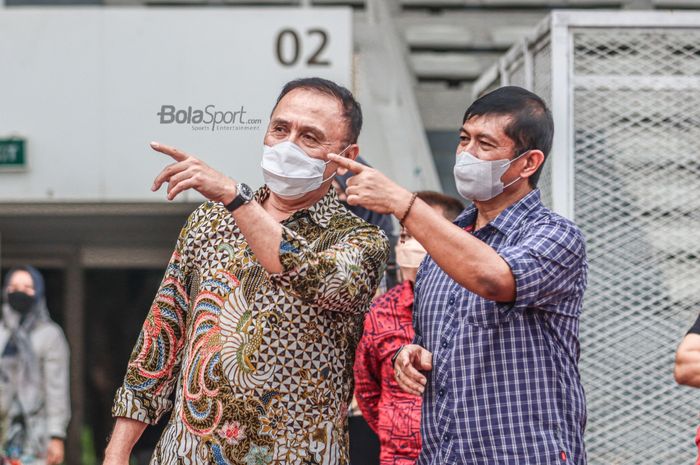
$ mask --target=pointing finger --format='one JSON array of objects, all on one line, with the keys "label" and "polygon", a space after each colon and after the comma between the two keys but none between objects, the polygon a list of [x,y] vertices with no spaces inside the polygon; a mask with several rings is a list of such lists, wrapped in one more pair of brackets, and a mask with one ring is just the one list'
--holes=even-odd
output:
[{"label": "pointing finger", "polygon": [[187,154],[173,147],[168,146],[161,144],[157,142],[151,142],[150,145],[152,149],[159,152],[167,155],[171,157],[178,162],[186,160],[189,156]]},{"label": "pointing finger", "polygon": [[353,160],[332,153],[328,155],[329,160],[337,163],[343,172],[341,174],[339,169],[339,174],[343,175],[348,170],[356,174],[360,173],[364,170],[365,166]]}]

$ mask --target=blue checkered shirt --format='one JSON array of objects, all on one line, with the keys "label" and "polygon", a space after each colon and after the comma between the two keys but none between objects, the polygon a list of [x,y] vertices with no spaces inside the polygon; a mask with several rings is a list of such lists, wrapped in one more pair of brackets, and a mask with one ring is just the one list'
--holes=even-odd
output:
[{"label": "blue checkered shirt", "polygon": [[[514,302],[499,303],[482,298],[457,284],[428,256],[422,264],[416,281],[414,319],[416,334],[415,342],[433,353],[433,370],[427,373],[428,381],[424,395],[421,430],[423,446],[418,465],[481,464],[517,465],[586,464],[583,436],[586,420],[585,398],[577,366],[579,358],[579,318],[588,274],[583,234],[572,222],[545,208],[541,202],[539,190],[534,190],[502,213],[486,226],[474,232],[474,236],[494,248],[509,265],[515,278],[517,296]],[[454,222],[461,227],[473,226],[477,213],[475,207],[468,207]]]}]

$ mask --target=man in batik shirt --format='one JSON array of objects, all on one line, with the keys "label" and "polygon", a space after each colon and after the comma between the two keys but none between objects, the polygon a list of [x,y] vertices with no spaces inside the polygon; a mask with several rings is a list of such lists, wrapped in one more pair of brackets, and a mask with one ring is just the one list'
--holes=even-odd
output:
[{"label": "man in batik shirt", "polygon": [[[422,245],[405,230],[396,246],[396,259],[400,272],[401,283],[375,299],[365,319],[363,335],[356,352],[355,369],[355,397],[364,418],[368,424],[378,435],[380,443],[380,465],[414,465],[421,450],[420,422],[422,399],[417,396],[404,392],[394,378],[392,357],[401,346],[411,343],[415,335],[412,325],[415,280],[419,265],[427,253]],[[417,196],[452,222],[464,207],[459,200],[437,192],[421,191]]]},{"label": "man in batik shirt", "polygon": [[[117,420],[104,463],[127,465],[130,450],[148,424],[154,424],[173,407],[172,415],[152,459],[152,464],[347,464],[346,413],[352,393],[354,351],[362,329],[363,317],[381,277],[389,249],[384,233],[345,210],[329,186],[338,165],[326,162],[331,151],[354,159],[359,151],[356,143],[362,120],[359,106],[348,90],[328,81],[315,78],[293,81],[285,86],[273,111],[267,133],[262,166],[267,185],[256,192],[206,166],[203,162],[172,148],[153,143],[153,148],[175,159],[154,181],[154,191],[167,181],[169,200],[190,187],[210,199],[191,215],[181,233],[164,278],[131,357],[123,385],[118,390],[112,412]],[[176,392],[174,406],[168,398],[174,388]]]}]

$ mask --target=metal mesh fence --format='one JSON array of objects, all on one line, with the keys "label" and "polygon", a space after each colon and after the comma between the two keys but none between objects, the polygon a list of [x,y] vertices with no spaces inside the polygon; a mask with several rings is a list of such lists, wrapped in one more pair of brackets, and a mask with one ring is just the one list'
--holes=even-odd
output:
[{"label": "metal mesh fence", "polygon": [[526,87],[526,77],[525,72],[524,61],[522,57],[518,58],[509,66],[507,71],[509,75],[509,84],[515,86]]},{"label": "metal mesh fence", "polygon": [[[551,50],[549,38],[544,38],[537,43],[532,47],[533,59],[533,79],[534,87],[532,91],[543,99],[551,109]],[[541,191],[541,197],[544,204],[551,209],[552,205],[552,164],[551,160],[547,160],[542,170],[538,185]]]},{"label": "metal mesh fence", "polygon": [[663,77],[672,76],[700,76],[700,68],[698,40],[700,32],[691,30],[656,29],[586,28],[586,30],[574,33],[574,47],[575,51],[574,70],[575,75],[582,75],[649,76]]},{"label": "metal mesh fence", "polygon": [[[659,21],[659,27],[636,27],[622,15],[619,26],[567,28],[567,56],[552,57],[552,30],[532,40],[528,49],[533,58],[533,91],[544,98],[555,111],[557,132],[571,125],[569,146],[560,146],[558,156],[573,157],[573,212],[586,237],[590,271],[581,324],[581,373],[587,395],[589,419],[585,437],[590,465],[652,464],[669,465],[693,463],[696,453],[693,439],[700,409],[700,391],[675,385],[672,374],[675,348],[700,311],[700,19],[696,27],[674,26],[671,15]],[[551,207],[552,197],[563,193],[552,190],[553,174],[551,160],[541,175],[540,185],[545,203]],[[553,70],[568,83],[568,100],[552,102]],[[508,64],[500,69],[508,73],[518,67]],[[507,76],[506,80],[515,85],[520,76]]]},{"label": "metal mesh fence", "polygon": [[[700,71],[700,31],[628,30],[587,30],[574,33],[574,131],[575,178],[574,193],[576,221],[586,235],[590,274],[581,326],[582,357],[581,370],[588,397],[589,421],[586,438],[591,464],[670,464],[693,463],[692,438],[700,403],[692,391],[677,387],[672,378],[673,354],[680,339],[700,309],[700,152],[700,85],[694,78]],[[668,80],[672,76],[692,78],[686,80]],[[610,76],[624,76],[624,81],[611,80]]]}]

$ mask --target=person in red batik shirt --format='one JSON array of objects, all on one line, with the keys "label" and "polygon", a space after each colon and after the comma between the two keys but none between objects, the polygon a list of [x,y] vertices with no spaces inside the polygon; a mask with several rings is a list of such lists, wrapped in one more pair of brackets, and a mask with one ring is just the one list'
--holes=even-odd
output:
[{"label": "person in red batik shirt", "polygon": [[[425,249],[403,230],[400,241],[396,247],[396,259],[402,282],[374,300],[364,323],[364,332],[357,349],[354,368],[355,374],[355,397],[366,421],[379,437],[381,450],[380,455],[380,465],[413,465],[420,452],[420,417],[422,398],[404,392],[395,381],[391,357],[402,345],[410,344],[414,336],[412,322],[413,300],[413,286],[419,265],[426,253]],[[417,193],[419,197],[452,221],[462,210],[463,205],[458,199],[435,192],[424,191]]]}]

